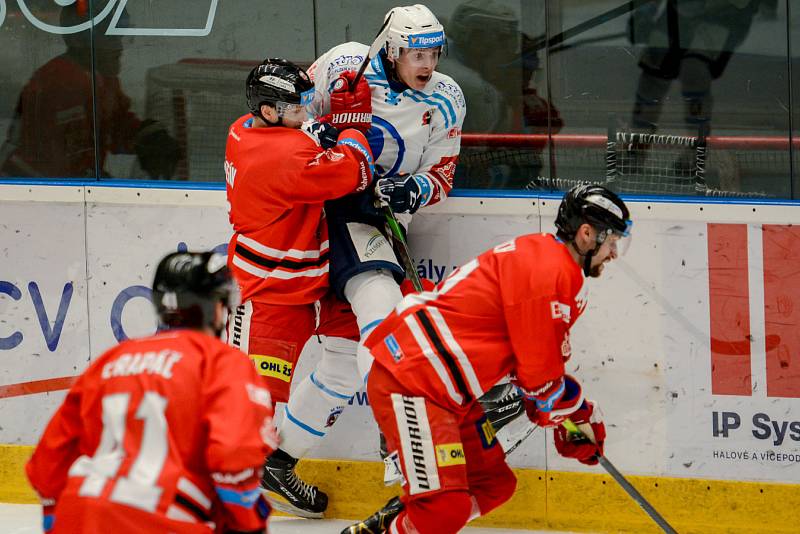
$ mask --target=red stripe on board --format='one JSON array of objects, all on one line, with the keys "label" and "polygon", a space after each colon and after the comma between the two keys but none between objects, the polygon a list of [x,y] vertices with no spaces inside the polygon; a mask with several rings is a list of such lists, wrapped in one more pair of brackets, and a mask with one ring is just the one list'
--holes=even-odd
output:
[{"label": "red stripe on board", "polygon": [[69,389],[78,377],[62,377],[7,385],[0,385],[0,399],[5,398],[35,394],[53,391],[64,390]]},{"label": "red stripe on board", "polygon": [[710,316],[711,376],[713,395],[752,395],[751,356],[749,337],[750,332],[747,225],[742,224],[708,224],[709,300]]},{"label": "red stripe on board", "polygon": [[800,347],[800,226],[763,225],[765,331],[767,339],[771,337],[779,341],[771,348],[767,346],[766,361],[767,397],[800,397],[800,363],[798,357]]}]

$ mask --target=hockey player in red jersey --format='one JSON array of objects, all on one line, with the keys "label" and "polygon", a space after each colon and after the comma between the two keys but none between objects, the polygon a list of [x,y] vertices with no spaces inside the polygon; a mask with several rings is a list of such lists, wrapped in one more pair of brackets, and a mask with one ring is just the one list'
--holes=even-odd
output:
[{"label": "hockey player in red jersey", "polygon": [[[595,404],[584,399],[578,379],[565,374],[565,364],[570,357],[569,330],[586,307],[585,276],[599,277],[607,264],[618,257],[619,240],[629,233],[629,211],[621,199],[603,187],[588,185],[571,189],[561,202],[556,222],[557,234],[525,235],[493,248],[457,269],[433,291],[407,296],[365,341],[375,360],[368,382],[368,395],[375,416],[391,450],[396,450],[405,479],[403,506],[392,500],[380,513],[344,532],[379,532],[398,513],[387,529],[393,533],[445,534],[458,532],[467,522],[496,508],[512,496],[516,481],[495,438],[492,428],[476,399],[508,374],[524,396],[527,414],[537,425],[554,428],[556,451],[585,463],[596,463],[595,454],[603,451],[605,428]],[[597,442],[573,441],[560,425],[567,417],[577,424],[590,423]]]},{"label": "hockey player in red jersey", "polygon": [[[140,120],[131,109],[131,99],[124,93],[120,80],[123,41],[121,35],[106,35],[109,17],[93,28],[91,40],[88,31],[62,34],[67,50],[38,68],[20,93],[5,143],[0,144],[0,176],[39,178],[107,178],[106,159],[113,154],[136,154],[142,170],[153,179],[171,179],[181,153],[178,142],[156,120]],[[74,2],[61,2],[60,26],[64,28],[87,27],[91,17],[86,8]],[[127,10],[119,11],[119,26],[129,26]]]},{"label": "hockey player in red jersey", "polygon": [[[266,377],[275,402],[285,402],[288,398],[295,365],[302,348],[315,330],[315,303],[329,291],[329,263],[328,226],[324,217],[324,201],[367,189],[372,177],[372,155],[365,137],[355,129],[343,129],[340,133],[326,123],[308,122],[305,107],[314,94],[313,85],[304,70],[283,59],[269,59],[251,71],[247,81],[247,99],[251,113],[233,122],[228,135],[225,166],[230,217],[234,232],[229,245],[228,261],[241,287],[243,304],[238,307],[230,322],[228,340],[252,358],[259,373]],[[328,503],[326,497],[296,477],[290,468],[275,487],[290,508],[299,498],[308,517],[320,517]],[[345,106],[351,106],[364,95],[369,105],[369,93],[366,81],[362,79],[362,90],[349,91],[345,82],[333,96]],[[361,382],[357,372],[346,372],[334,365],[326,369],[331,376]],[[328,301],[323,299],[323,314]],[[285,460],[283,450],[277,455]]]},{"label": "hockey player in red jersey", "polygon": [[159,332],[149,337],[125,341],[98,357],[78,379],[49,423],[26,468],[29,480],[43,501],[45,532],[92,534],[112,531],[116,533],[264,533],[269,509],[258,488],[262,459],[277,447],[270,394],[244,354],[215,338],[222,332],[228,308],[236,305],[238,294],[221,254],[177,252],[166,256],[158,265],[153,285],[153,300],[159,319]]}]

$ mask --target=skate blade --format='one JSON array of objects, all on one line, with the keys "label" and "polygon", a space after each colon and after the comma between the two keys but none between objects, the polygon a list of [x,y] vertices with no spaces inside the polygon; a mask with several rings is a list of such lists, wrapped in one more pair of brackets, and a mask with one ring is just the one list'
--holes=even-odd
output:
[{"label": "skate blade", "polygon": [[271,507],[274,509],[287,514],[309,519],[321,519],[325,516],[323,512],[314,512],[302,509],[294,505],[282,496],[269,490],[261,488],[261,492],[268,501]]},{"label": "skate blade", "polygon": [[367,526],[362,523],[355,525],[351,525],[344,530],[339,534],[374,534],[372,530],[370,530]]}]

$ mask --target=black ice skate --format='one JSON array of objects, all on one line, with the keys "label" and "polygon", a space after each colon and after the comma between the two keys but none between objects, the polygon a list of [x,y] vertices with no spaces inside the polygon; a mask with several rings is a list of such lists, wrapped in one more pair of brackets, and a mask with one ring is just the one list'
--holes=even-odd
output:
[{"label": "black ice skate", "polygon": [[404,506],[398,497],[393,497],[379,510],[367,518],[344,529],[340,534],[378,534],[386,532],[394,518],[403,510]]},{"label": "black ice skate", "polygon": [[295,473],[295,466],[298,460],[279,450],[267,459],[261,483],[264,493],[272,507],[283,512],[306,518],[317,519],[322,518],[328,503],[328,496],[316,487],[305,482]]}]

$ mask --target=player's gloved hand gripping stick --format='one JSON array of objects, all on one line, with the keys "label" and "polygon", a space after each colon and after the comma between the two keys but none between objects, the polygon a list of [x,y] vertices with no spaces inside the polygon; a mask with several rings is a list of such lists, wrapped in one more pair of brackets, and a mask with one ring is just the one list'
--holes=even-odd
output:
[{"label": "player's gloved hand gripping stick", "polygon": [[[638,491],[616,468],[603,454],[596,454],[595,457],[600,464],[628,494],[658,525],[666,534],[678,534],[667,522]],[[585,439],[594,443],[594,433],[590,423],[584,423],[577,425],[567,418],[561,425],[576,439]]]}]

